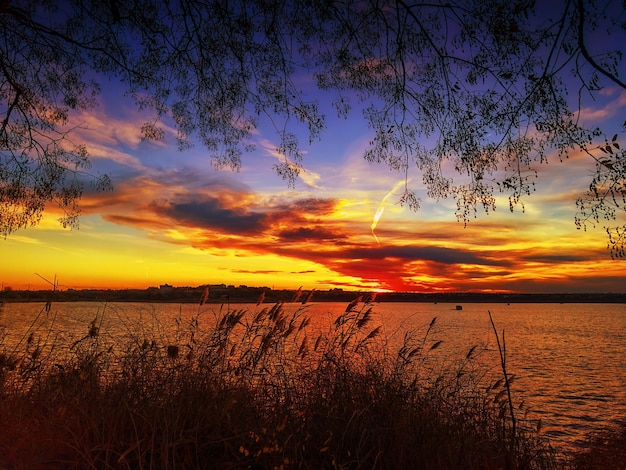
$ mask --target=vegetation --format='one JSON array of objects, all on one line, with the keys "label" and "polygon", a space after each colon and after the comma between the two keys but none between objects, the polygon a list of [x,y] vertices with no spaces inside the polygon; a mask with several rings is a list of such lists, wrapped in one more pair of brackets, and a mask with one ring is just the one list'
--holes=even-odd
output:
[{"label": "vegetation", "polygon": [[[52,291],[48,290],[15,290],[6,286],[0,293],[0,301],[9,302],[74,302],[85,301],[108,302],[142,302],[161,303],[170,302],[195,304],[207,285],[175,287],[165,285],[160,288],[152,287],[145,289],[69,289]],[[626,293],[554,293],[542,294],[534,293],[448,292],[423,293],[413,292],[387,292],[378,294],[376,300],[380,302],[470,303],[478,302],[483,303],[626,303]],[[294,294],[294,289],[274,289],[266,286],[254,287],[250,286],[216,285],[208,285],[211,293],[206,303],[221,304],[255,303],[260,295],[265,295],[265,303],[289,302]],[[336,288],[325,290],[315,289],[315,302],[348,302],[358,295],[368,296],[368,291],[361,292]]]},{"label": "vegetation", "polygon": [[[34,327],[18,345],[4,345],[0,360],[0,467],[5,468],[382,468],[546,469],[564,466],[543,436],[537,422],[524,419],[523,411],[511,396],[503,348],[500,378],[488,376],[476,362],[476,349],[470,349],[461,363],[445,371],[430,357],[442,342],[433,336],[436,319],[419,330],[407,332],[394,350],[372,323],[372,304],[354,299],[326,331],[310,325],[305,301],[297,307],[286,309],[284,304],[259,304],[253,311],[201,308],[193,318],[178,323],[179,329],[169,342],[147,332],[131,334],[126,345],[100,331],[101,317],[87,325],[85,336],[64,347]],[[216,317],[211,328],[200,328],[200,317],[211,313]],[[580,456],[578,469],[594,460]],[[53,322],[53,308],[40,312]]]},{"label": "vegetation", "polygon": [[[588,224],[606,224],[612,256],[623,257],[626,229],[621,218],[626,207],[626,156],[618,140],[619,125],[604,131],[585,119],[585,105],[605,93],[623,93],[626,87],[623,75],[624,13],[622,1],[573,0],[551,4],[549,10],[527,0],[481,0],[436,2],[398,1],[394,2],[247,0],[101,2],[97,0],[13,0],[0,2],[0,143],[0,235],[37,223],[47,203],[55,202],[66,212],[61,224],[72,226],[77,223],[78,205],[89,169],[88,148],[71,143],[72,112],[92,109],[102,81],[112,78],[124,84],[132,101],[154,114],[141,128],[146,139],[162,139],[165,135],[161,120],[175,128],[181,150],[201,141],[217,166],[240,167],[242,154],[254,148],[254,135],[262,120],[275,128],[275,151],[284,158],[275,168],[291,185],[303,166],[302,135],[313,141],[323,134],[328,108],[347,118],[353,108],[361,109],[373,135],[364,158],[384,163],[405,176],[406,186],[400,201],[415,209],[421,203],[408,183],[421,179],[430,198],[456,198],[458,218],[467,223],[479,210],[494,211],[497,191],[509,196],[510,209],[523,206],[523,199],[533,191],[535,174],[549,158],[567,159],[569,155],[584,154],[597,166],[589,185],[581,188],[576,225],[583,230]],[[95,175],[92,181],[99,190],[112,187],[107,175]],[[313,81],[314,91],[301,86],[302,78]]]}]

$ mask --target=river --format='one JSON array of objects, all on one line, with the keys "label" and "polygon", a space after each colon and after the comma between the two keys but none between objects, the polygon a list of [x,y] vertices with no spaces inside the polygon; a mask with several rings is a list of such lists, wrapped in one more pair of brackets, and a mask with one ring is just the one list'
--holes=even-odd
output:
[{"label": "river", "polygon": [[[513,392],[518,402],[524,400],[533,418],[541,419],[543,432],[558,450],[565,452],[583,445],[591,433],[626,418],[626,304],[465,304],[460,311],[450,304],[404,303],[374,303],[374,326],[381,325],[383,337],[394,345],[408,328],[425,331],[433,319],[437,318],[430,339],[443,342],[434,352],[442,363],[452,364],[463,357],[472,346],[482,353],[482,360],[498,373],[499,360],[497,344],[489,317],[490,312],[501,338],[505,335],[508,372],[514,374]],[[42,303],[6,303],[0,313],[0,350],[11,350],[34,330],[39,341],[69,344],[86,335],[90,324],[95,321],[103,336],[113,343],[130,336],[156,337],[165,344],[174,343],[185,333],[185,324],[192,318],[198,318],[201,327],[210,327],[217,315],[229,308],[259,309],[256,305],[217,305],[118,303],[81,302],[77,303],[56,303],[47,311]],[[312,327],[325,328],[346,308],[346,303],[313,303],[306,306],[306,313],[312,317]],[[285,304],[286,310],[298,308],[298,304]]]}]

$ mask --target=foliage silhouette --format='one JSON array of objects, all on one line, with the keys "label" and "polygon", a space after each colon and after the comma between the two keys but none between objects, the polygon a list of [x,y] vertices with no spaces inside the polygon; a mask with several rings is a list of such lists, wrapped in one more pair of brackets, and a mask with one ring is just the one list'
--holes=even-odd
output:
[{"label": "foliage silhouette", "polygon": [[[55,201],[65,210],[64,225],[74,225],[89,163],[86,148],[72,146],[67,125],[72,110],[92,108],[99,86],[92,77],[107,76],[122,81],[139,108],[152,110],[155,118],[140,128],[147,140],[165,137],[160,121],[167,115],[176,126],[179,148],[186,149],[197,139],[209,150],[215,166],[239,168],[242,154],[254,148],[253,133],[262,119],[274,124],[278,151],[285,159],[274,168],[292,186],[302,167],[303,151],[297,130],[304,124],[310,141],[320,138],[326,124],[321,99],[332,103],[340,116],[347,117],[357,103],[374,134],[364,158],[383,163],[407,176],[400,202],[417,209],[421,203],[409,183],[414,172],[422,176],[429,198],[456,198],[458,219],[466,223],[481,210],[494,211],[497,192],[508,195],[510,210],[523,206],[523,198],[533,193],[538,167],[554,154],[561,160],[582,152],[597,162],[597,171],[588,190],[578,199],[577,227],[605,223],[612,256],[623,258],[626,226],[619,224],[625,208],[626,179],[625,154],[616,139],[580,120],[583,103],[609,87],[626,90],[623,66],[624,7],[620,1],[570,0],[539,9],[529,0],[485,0],[438,2],[285,1],[279,0],[136,1],[4,1],[0,4],[0,22],[4,32],[0,40],[0,229],[4,235],[37,222],[48,202]],[[300,77],[314,77],[319,92],[307,94],[298,87]],[[90,176],[97,189],[111,188],[108,176]]]}]

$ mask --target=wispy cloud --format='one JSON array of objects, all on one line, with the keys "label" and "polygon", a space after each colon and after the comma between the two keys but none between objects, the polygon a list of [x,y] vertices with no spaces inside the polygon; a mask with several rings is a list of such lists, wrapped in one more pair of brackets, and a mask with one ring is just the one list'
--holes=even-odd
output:
[{"label": "wispy cloud", "polygon": [[18,243],[36,245],[44,245],[45,243],[41,240],[37,238],[26,236],[24,235],[12,234],[7,237],[7,242],[12,243]]},{"label": "wispy cloud", "polygon": [[[277,150],[276,146],[267,140],[261,139],[260,143],[266,154],[278,160],[281,165],[286,163],[291,167],[295,169],[296,167],[294,163],[287,160],[287,158]],[[303,167],[298,170],[298,177],[307,187],[321,189],[319,184],[321,176],[318,174]]]},{"label": "wispy cloud", "polygon": [[579,113],[580,118],[583,123],[592,128],[597,126],[599,122],[603,121],[610,118],[616,117],[621,120],[617,124],[621,127],[623,116],[623,110],[626,105],[626,91],[615,87],[609,87],[601,89],[599,94],[602,100],[607,100],[602,106],[586,106],[581,109]]},{"label": "wispy cloud", "polygon": [[392,189],[385,195],[381,201],[377,210],[374,216],[370,227],[373,236],[378,244],[380,244],[379,240],[375,233],[375,230],[383,214],[389,198],[394,195],[397,190],[407,183],[407,182],[404,178],[396,183]]}]

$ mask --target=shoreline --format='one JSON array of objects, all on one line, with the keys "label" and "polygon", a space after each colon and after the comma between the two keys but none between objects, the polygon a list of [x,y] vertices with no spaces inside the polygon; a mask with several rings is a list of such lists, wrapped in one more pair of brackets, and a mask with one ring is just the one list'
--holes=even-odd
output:
[{"label": "shoreline", "polygon": [[[162,287],[160,288],[111,290],[113,289],[91,289],[77,290],[71,289],[59,291],[44,290],[32,291],[6,290],[0,292],[0,302],[12,303],[41,302],[133,302],[160,303],[199,303],[207,287]],[[522,303],[587,303],[626,304],[626,293],[489,293],[467,292],[445,293],[388,292],[375,294],[373,302],[452,303],[458,304],[469,303],[501,303],[505,304]],[[363,301],[372,300],[372,292],[346,291],[339,289],[323,291],[315,290],[309,298],[310,291],[303,291],[298,301],[294,301],[296,290],[275,290],[265,287],[257,287],[209,286],[209,293],[204,304],[244,304],[261,302],[267,304],[280,302],[289,303],[303,303],[303,298],[308,300],[304,303],[337,302],[350,302],[361,296]]]}]

